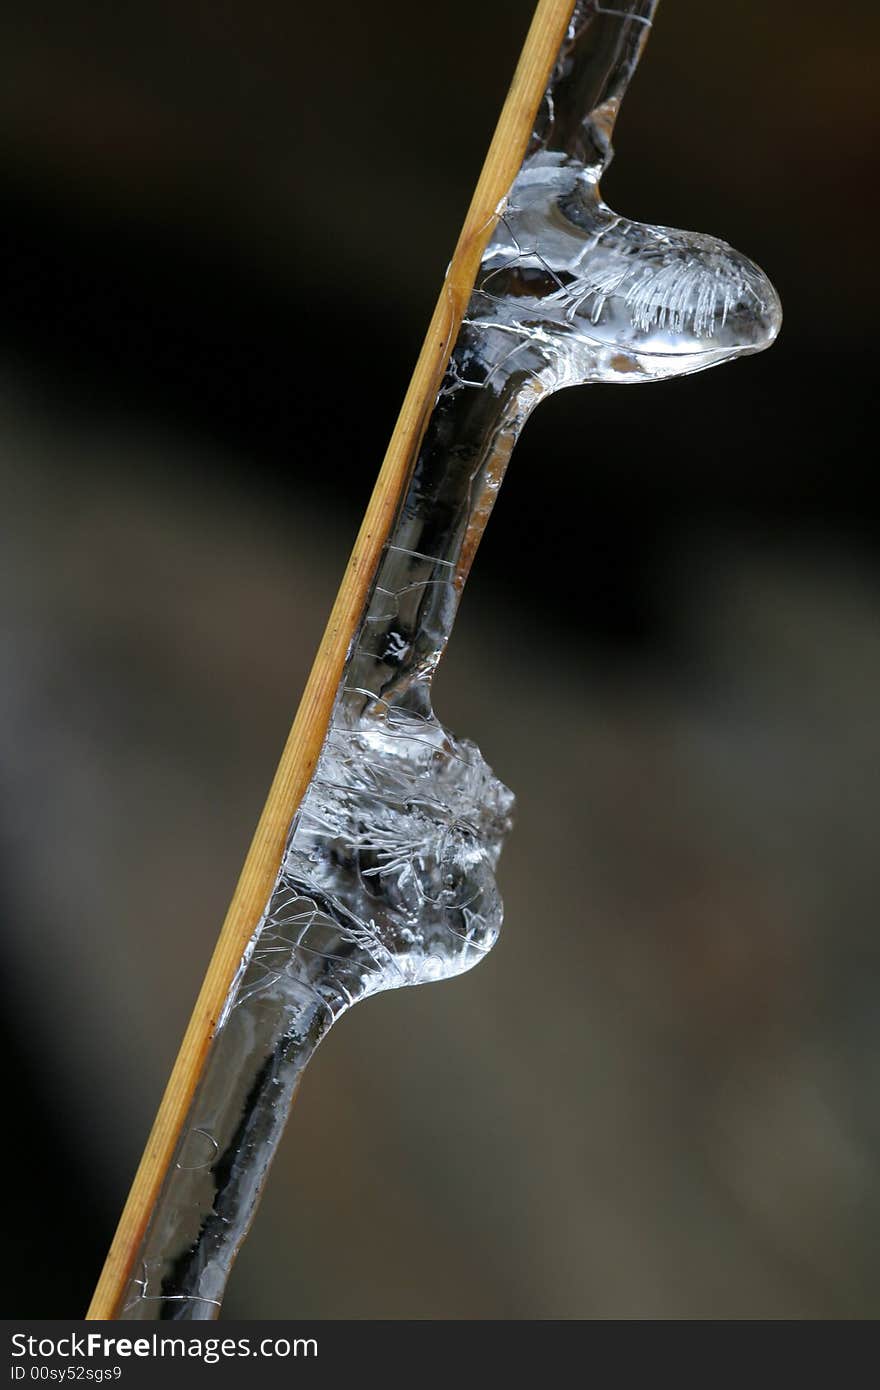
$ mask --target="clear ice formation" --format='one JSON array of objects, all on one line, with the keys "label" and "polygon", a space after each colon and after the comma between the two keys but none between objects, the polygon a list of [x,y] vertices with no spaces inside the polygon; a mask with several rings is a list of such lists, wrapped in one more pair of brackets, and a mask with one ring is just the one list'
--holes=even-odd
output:
[{"label": "clear ice formation", "polygon": [[316,772],[293,822],[279,877],[228,997],[177,1153],[150,1222],[120,1316],[139,1319],[206,1319],[217,1315],[232,1261],[247,1230],[303,1068],[332,1023],[357,1000],[381,990],[455,976],[482,960],[497,938],[503,911],[493,873],[514,801],[473,744],[446,731],[431,709],[431,679],[448,639],[465,579],[518,433],[539,399],[561,387],[590,382],[646,382],[695,371],[769,346],[781,323],[779,300],[762,271],[715,238],[631,222],[602,203],[598,180],[610,161],[613,123],[651,24],[656,0],[615,6],[578,2],[541,108],[529,149],[482,261],[479,276],[350,654]]}]

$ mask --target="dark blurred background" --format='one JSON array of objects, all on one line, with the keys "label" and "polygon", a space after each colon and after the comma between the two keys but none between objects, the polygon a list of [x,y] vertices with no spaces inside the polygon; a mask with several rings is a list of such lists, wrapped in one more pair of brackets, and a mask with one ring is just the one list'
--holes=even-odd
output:
[{"label": "dark blurred background", "polygon": [[[871,485],[876,258],[873,83],[880,18],[870,0],[796,6],[667,0],[619,123],[605,197],[628,216],[718,233],[758,261],[779,287],[787,319],[770,354],[662,387],[568,391],[541,407],[516,451],[436,692],[441,717],[474,739],[519,797],[518,827],[501,864],[508,918],[500,945],[482,968],[456,983],[381,997],[345,1018],[311,1066],[252,1235],[234,1273],[225,1313],[241,1317],[875,1317],[880,1311],[880,978],[876,906],[880,785],[880,523]],[[0,862],[3,872],[7,1316],[79,1316],[97,1276],[374,477],[528,23],[530,0],[301,7],[284,0],[142,0],[102,7],[7,0],[0,17],[0,450],[4,530],[0,592]]]}]

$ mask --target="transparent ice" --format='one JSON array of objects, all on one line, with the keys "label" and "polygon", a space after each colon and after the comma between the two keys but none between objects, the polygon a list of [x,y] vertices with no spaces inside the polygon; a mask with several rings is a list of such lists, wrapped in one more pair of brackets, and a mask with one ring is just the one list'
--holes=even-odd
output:
[{"label": "transparent ice", "polygon": [[631,222],[611,211],[601,200],[598,180],[611,159],[610,132],[650,27],[656,0],[616,5],[577,3],[525,159],[484,256],[478,279],[353,645],[316,772],[293,823],[278,879],[227,1000],[174,1162],[153,1214],[119,1315],[139,1319],[202,1319],[217,1316],[231,1264],[249,1225],[304,1066],[334,1021],[357,1000],[381,990],[455,976],[482,960],[497,938],[503,910],[493,874],[514,802],[473,744],[448,732],[432,713],[431,680],[449,636],[465,579],[517,436],[538,400],[561,387],[584,383],[649,381],[689,373],[770,345],[782,321],[778,297],[757,266],[715,238]]}]

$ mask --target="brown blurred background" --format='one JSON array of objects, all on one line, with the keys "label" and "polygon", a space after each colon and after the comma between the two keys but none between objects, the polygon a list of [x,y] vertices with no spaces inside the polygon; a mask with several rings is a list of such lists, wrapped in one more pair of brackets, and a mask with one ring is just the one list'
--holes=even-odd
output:
[{"label": "brown blurred background", "polygon": [[[541,408],[518,447],[436,690],[440,716],[476,741],[519,798],[518,827],[501,864],[507,926],[488,963],[459,982],[381,997],[346,1018],[313,1062],[225,1308],[236,1317],[872,1317],[880,1313],[880,949],[877,926],[880,783],[880,524],[870,485],[866,404],[873,396],[875,247],[872,86],[880,24],[874,4],[666,1],[620,122],[605,196],[627,215],[719,233],[766,267],[783,295],[786,326],[770,354],[664,387],[566,392]],[[6,1316],[76,1316],[84,1309],[146,1135],[365,502],[529,18],[530,0],[304,7],[282,0],[142,0],[100,8],[7,0],[0,18],[0,452],[4,530],[0,592],[0,864],[3,870]]]}]

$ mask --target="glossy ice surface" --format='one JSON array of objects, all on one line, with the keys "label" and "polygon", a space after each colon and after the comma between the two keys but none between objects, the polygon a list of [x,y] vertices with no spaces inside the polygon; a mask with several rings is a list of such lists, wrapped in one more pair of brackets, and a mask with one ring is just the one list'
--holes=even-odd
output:
[{"label": "glossy ice surface", "polygon": [[216,1317],[231,1263],[248,1227],[303,1068],[332,1023],[355,1001],[380,990],[455,976],[481,960],[497,938],[503,910],[493,874],[514,801],[472,744],[447,732],[431,710],[431,680],[450,634],[463,584],[519,431],[539,399],[560,387],[597,381],[631,383],[689,373],[770,345],[780,326],[780,302],[763,273],[739,253],[710,237],[629,222],[603,204],[597,183],[611,156],[610,131],[654,14],[653,0],[613,7],[579,2],[544,100],[528,153],[483,258],[480,274],[351,651],[319,763],[293,824],[278,880],[226,1003],[175,1162],[154,1213],[121,1314],[131,1319]]}]

